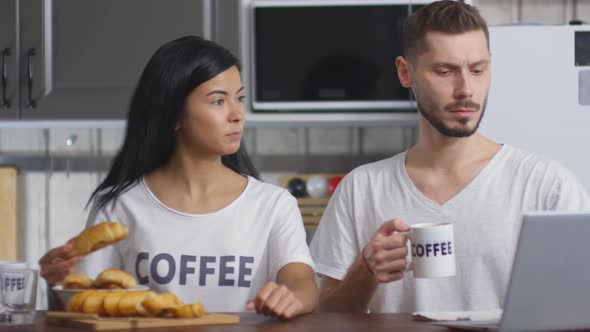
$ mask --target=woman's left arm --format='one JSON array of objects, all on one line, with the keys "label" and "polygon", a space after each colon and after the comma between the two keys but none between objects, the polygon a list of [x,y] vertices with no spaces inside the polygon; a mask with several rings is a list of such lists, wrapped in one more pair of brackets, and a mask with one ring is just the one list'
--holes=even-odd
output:
[{"label": "woman's left arm", "polygon": [[268,282],[258,293],[256,297],[248,302],[247,308],[263,314],[272,316],[283,319],[290,319],[299,315],[311,312],[315,310],[318,299],[318,290],[314,275],[313,269],[305,263],[289,263],[280,269],[277,276],[277,282]]}]

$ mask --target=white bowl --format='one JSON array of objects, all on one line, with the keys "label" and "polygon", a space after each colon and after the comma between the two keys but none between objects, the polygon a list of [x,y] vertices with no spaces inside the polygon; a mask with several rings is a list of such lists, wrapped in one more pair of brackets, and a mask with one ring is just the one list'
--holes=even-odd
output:
[{"label": "white bowl", "polygon": [[[62,285],[55,285],[52,289],[57,295],[60,300],[65,304],[66,304],[73,295],[83,291],[87,289],[64,289]],[[137,285],[136,287],[128,289],[116,289],[116,291],[130,291],[147,290],[150,288],[145,285]],[[112,290],[106,289],[95,289],[98,291],[110,291]]]}]

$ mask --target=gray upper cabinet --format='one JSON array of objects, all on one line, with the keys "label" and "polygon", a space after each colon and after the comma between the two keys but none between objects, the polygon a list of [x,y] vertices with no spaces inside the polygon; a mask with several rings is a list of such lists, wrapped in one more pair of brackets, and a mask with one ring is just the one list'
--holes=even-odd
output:
[{"label": "gray upper cabinet", "polygon": [[[15,39],[20,39],[17,65],[19,69],[20,119],[61,120],[121,119],[125,118],[131,95],[143,68],[151,55],[159,46],[173,39],[187,35],[203,35],[207,28],[209,19],[206,0],[23,0],[17,1],[18,11],[13,10],[13,1],[0,0],[0,44],[1,48],[9,48]],[[7,111],[2,110],[2,117],[14,116],[14,106]],[[16,55],[8,56],[9,67],[14,67]],[[12,98],[16,93],[8,81],[8,95]],[[5,29],[5,25],[21,25],[14,34],[9,27]],[[9,13],[20,12],[20,21]]]},{"label": "gray upper cabinet", "polygon": [[16,0],[0,0],[0,119],[18,119],[19,102],[18,95],[17,52],[16,23]]}]

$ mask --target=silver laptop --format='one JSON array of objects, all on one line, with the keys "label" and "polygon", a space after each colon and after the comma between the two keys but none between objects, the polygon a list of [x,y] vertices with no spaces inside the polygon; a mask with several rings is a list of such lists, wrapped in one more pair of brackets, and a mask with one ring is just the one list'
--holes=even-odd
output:
[{"label": "silver laptop", "polygon": [[447,322],[436,324],[459,330],[486,331],[546,331],[590,329],[590,212],[580,213],[569,213],[544,211],[524,214],[502,316],[499,322],[467,321]]}]

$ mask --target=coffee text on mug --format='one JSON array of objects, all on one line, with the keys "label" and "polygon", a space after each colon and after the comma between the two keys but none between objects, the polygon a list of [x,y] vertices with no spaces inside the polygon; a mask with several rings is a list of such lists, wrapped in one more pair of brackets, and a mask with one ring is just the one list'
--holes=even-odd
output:
[{"label": "coffee text on mug", "polygon": [[24,277],[20,277],[18,278],[5,278],[4,281],[4,285],[3,290],[6,291],[16,291],[21,290],[25,288],[25,279]]},{"label": "coffee text on mug", "polygon": [[412,257],[422,257],[441,256],[452,255],[452,242],[447,242],[422,244],[415,244],[417,245],[412,244]]}]

